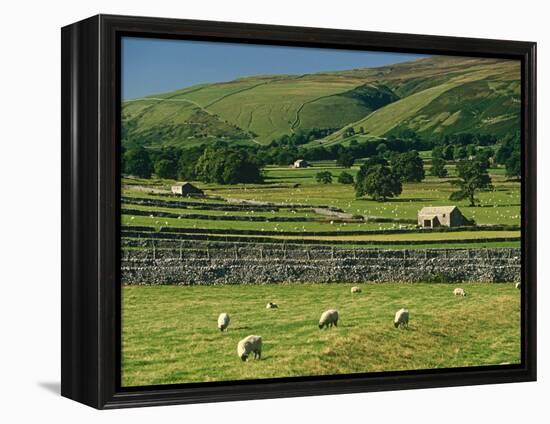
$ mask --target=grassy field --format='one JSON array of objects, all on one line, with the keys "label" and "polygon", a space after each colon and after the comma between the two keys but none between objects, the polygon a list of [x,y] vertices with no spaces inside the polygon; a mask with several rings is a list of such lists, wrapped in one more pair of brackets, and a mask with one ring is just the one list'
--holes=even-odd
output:
[{"label": "grassy field", "polygon": [[[401,197],[380,203],[367,198],[356,199],[352,185],[332,184],[318,184],[315,179],[316,172],[330,170],[335,178],[339,173],[345,171],[355,175],[359,168],[358,164],[349,169],[339,167],[332,161],[314,162],[311,167],[303,169],[270,166],[265,168],[266,184],[221,185],[196,183],[210,197],[179,199],[187,202],[187,207],[169,206],[150,206],[126,203],[124,209],[144,211],[147,215],[127,213],[122,215],[122,224],[126,226],[144,226],[156,228],[179,228],[216,230],[218,236],[233,235],[235,230],[257,231],[256,236],[263,236],[262,232],[284,232],[292,233],[269,237],[301,239],[305,237],[299,233],[310,232],[319,233],[306,238],[330,242],[348,240],[351,247],[355,241],[383,241],[389,249],[388,242],[410,240],[426,242],[413,247],[464,247],[460,240],[468,240],[466,247],[519,247],[520,231],[509,229],[498,231],[462,231],[450,233],[428,233],[420,231],[408,234],[368,234],[368,232],[391,229],[414,229],[418,210],[425,206],[445,206],[456,204],[467,218],[475,220],[479,225],[503,225],[520,226],[520,182],[505,179],[501,169],[489,169],[495,190],[478,193],[480,206],[470,207],[466,201],[450,202],[448,197],[455,189],[451,182],[455,172],[454,165],[448,165],[449,177],[441,179],[429,176],[420,183],[404,183]],[[170,201],[179,200],[161,191],[167,192],[174,180],[158,180],[124,179],[123,184],[123,196]],[[281,204],[305,205],[293,209],[287,208],[264,210],[248,205],[245,210],[210,210],[203,207],[212,204],[222,205],[230,199],[240,199]],[[335,207],[353,215],[394,220],[398,222],[356,221],[346,222],[316,213],[313,208],[320,205]],[[360,235],[346,235],[345,231],[362,231]],[[323,232],[342,232],[342,235],[328,234],[324,237]],[[278,219],[292,218],[293,222],[283,222]],[[502,240],[511,236],[518,240]],[[424,160],[429,161],[428,155],[424,154]],[[156,214],[169,213],[168,217]],[[249,221],[250,217],[261,221]]]},{"label": "grassy field", "polygon": [[[353,186],[335,183],[326,185],[318,184],[314,181],[314,174],[328,168],[308,168],[310,169],[266,168],[267,181],[302,183],[297,188],[287,187],[278,189],[260,188],[229,188],[219,187],[215,194],[222,196],[277,202],[317,204],[329,204],[350,213],[381,217],[416,219],[418,210],[425,206],[446,206],[455,203],[468,218],[474,218],[478,224],[520,224],[520,186],[518,182],[509,181],[503,176],[490,170],[495,190],[477,193],[481,206],[470,207],[467,201],[451,202],[448,196],[457,189],[446,179],[427,177],[422,183],[405,183],[400,197],[383,202],[378,202],[365,198],[356,199]],[[346,169],[331,167],[334,179],[340,172],[344,171],[355,174],[359,168]]]},{"label": "grassy field", "polygon": [[[468,294],[465,298],[452,296],[454,284],[395,284],[362,284],[363,292],[357,295],[350,295],[350,284],[232,286],[124,286],[122,296],[122,385],[126,386],[332,374],[518,363],[520,359],[520,292],[511,284],[462,284]],[[243,363],[236,355],[236,345],[240,339],[251,334],[262,336],[264,343],[262,360]],[[319,330],[317,325],[320,313],[329,308],[338,308],[341,317],[337,328]],[[403,307],[410,309],[411,319],[408,331],[395,329],[392,323],[394,312]],[[217,315],[222,312],[231,314],[231,323],[227,332],[221,333],[216,328]],[[269,300],[281,306],[276,310],[264,309]]]}]

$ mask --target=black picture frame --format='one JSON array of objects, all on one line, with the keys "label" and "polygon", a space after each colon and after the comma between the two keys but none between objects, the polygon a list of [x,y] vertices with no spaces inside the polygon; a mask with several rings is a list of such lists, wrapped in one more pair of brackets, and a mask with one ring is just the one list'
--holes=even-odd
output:
[{"label": "black picture frame", "polygon": [[[62,28],[62,125],[61,129],[62,155],[62,361],[61,395],[98,409],[346,393],[435,387],[536,381],[536,43],[525,42],[265,25],[105,15],[98,15]],[[522,206],[521,365],[510,365],[314,377],[304,377],[208,384],[189,384],[121,389],[120,384],[120,368],[119,199],[120,63],[119,40],[122,35],[300,46],[507,58],[521,60],[522,96]]]}]

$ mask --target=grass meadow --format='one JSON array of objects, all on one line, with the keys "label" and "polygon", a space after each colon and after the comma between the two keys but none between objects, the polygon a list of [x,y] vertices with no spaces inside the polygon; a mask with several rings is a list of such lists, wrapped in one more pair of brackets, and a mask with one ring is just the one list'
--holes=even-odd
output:
[{"label": "grass meadow", "polygon": [[[454,297],[451,291],[458,285],[421,283],[409,284],[362,284],[363,293],[351,295],[350,284],[287,284],[248,286],[124,286],[122,293],[122,385],[129,386],[316,375],[489,365],[520,362],[520,292],[511,284],[474,283],[461,285],[467,292],[467,297]],[[262,360],[243,363],[236,354],[237,341],[250,334],[263,336]],[[328,308],[338,308],[340,320],[337,328],[319,330],[317,324],[321,313]],[[408,308],[411,315],[409,329],[394,329],[392,316],[402,307]],[[228,331],[222,333],[217,329],[216,320],[220,312],[230,313],[231,321]],[[268,301],[279,303],[279,309],[264,309]]]},{"label": "grass meadow", "polygon": [[[520,359],[520,291],[511,283],[471,283],[462,285],[468,294],[464,299],[451,295],[455,285],[438,283],[399,283],[363,284],[363,293],[351,296],[349,283],[336,284],[299,284],[196,286],[123,286],[122,296],[122,385],[133,386],[405,370],[518,363]],[[360,247],[396,249],[411,248],[497,248],[518,247],[520,231],[516,229],[438,232],[416,230],[411,222],[422,207],[456,204],[465,216],[483,224],[520,226],[520,182],[506,180],[502,169],[490,169],[495,190],[478,193],[480,205],[472,208],[465,202],[449,202],[455,170],[453,165],[448,165],[449,177],[440,179],[429,176],[421,183],[404,183],[401,197],[383,202],[356,198],[352,186],[336,183],[337,175],[343,171],[356,175],[359,165],[346,169],[327,161],[313,163],[311,168],[265,167],[265,184],[235,185],[195,184],[205,191],[206,197],[176,199],[168,193],[174,181],[155,179],[123,179],[123,197],[186,201],[185,205],[150,206],[124,202],[123,208],[146,214],[123,213],[121,222],[125,227],[184,228],[210,231],[209,239],[223,241],[225,236],[246,237],[239,230],[249,231],[248,240],[262,236],[263,231],[278,231],[282,234],[268,234],[273,242],[311,240],[339,248],[354,248],[363,240],[372,243]],[[262,361],[241,362],[236,353],[237,341],[251,334],[261,335],[264,341]],[[311,208],[319,205],[329,205],[355,215],[406,220],[401,222],[347,221],[320,215]],[[208,210],[208,205],[232,204],[229,198],[305,206],[267,210],[250,205],[241,210]],[[338,328],[319,330],[317,325],[320,314],[328,308],[337,308],[342,316]],[[392,323],[395,312],[403,306],[410,310],[411,320],[409,330],[396,330]],[[217,317],[222,311],[232,315],[228,332],[220,333],[216,326]],[[315,182],[316,172],[332,171],[334,183],[325,185]],[[396,234],[376,234],[375,230],[410,228],[411,232]],[[264,309],[269,300],[281,304],[278,310]],[[274,217],[304,219],[297,222],[276,221]],[[253,216],[261,221],[235,220]],[[427,169],[430,159],[424,154]],[[361,234],[345,234],[352,230]],[[318,232],[312,236],[302,232]]]}]

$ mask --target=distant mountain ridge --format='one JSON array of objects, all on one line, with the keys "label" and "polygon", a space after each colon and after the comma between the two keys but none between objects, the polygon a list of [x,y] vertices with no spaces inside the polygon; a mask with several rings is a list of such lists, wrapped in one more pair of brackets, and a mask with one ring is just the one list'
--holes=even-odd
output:
[{"label": "distant mountain ridge", "polygon": [[300,75],[276,75],[248,77],[226,82],[198,85],[180,90],[122,102],[122,129],[123,143],[127,145],[136,144],[153,147],[170,146],[182,147],[222,140],[237,143],[269,144],[272,140],[295,131],[316,128],[330,128],[335,130],[322,141],[330,144],[344,142],[349,128],[368,137],[382,137],[406,128],[413,130],[423,136],[434,137],[463,132],[490,134],[498,137],[517,131],[520,121],[520,61],[437,56],[389,66]]}]

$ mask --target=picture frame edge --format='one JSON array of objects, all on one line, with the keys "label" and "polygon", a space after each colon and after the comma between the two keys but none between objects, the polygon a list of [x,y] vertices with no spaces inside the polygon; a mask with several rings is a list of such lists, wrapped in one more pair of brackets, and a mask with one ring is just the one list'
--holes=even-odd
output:
[{"label": "picture frame edge", "polygon": [[[61,281],[61,395],[98,409],[318,395],[532,381],[536,378],[536,42],[497,40],[300,27],[107,15],[97,15],[61,28],[61,57],[61,163],[61,238],[62,242]],[[276,382],[259,380],[251,384],[227,383],[217,386],[197,388],[146,388],[133,391],[121,390],[117,351],[120,347],[117,325],[120,321],[119,253],[118,150],[118,71],[116,44],[119,36],[129,33],[171,37],[204,37],[213,39],[259,41],[267,44],[271,35],[271,44],[346,47],[346,39],[352,39],[350,46],[354,48],[381,48],[385,39],[394,50],[401,39],[410,47],[416,39],[422,53],[428,40],[435,44],[434,54],[446,45],[450,54],[464,53],[468,45],[477,44],[473,55],[510,55],[522,59],[523,99],[523,139],[522,200],[531,207],[522,216],[522,283],[522,305],[522,364],[511,368],[433,371],[397,375],[318,377],[313,380]]]}]

